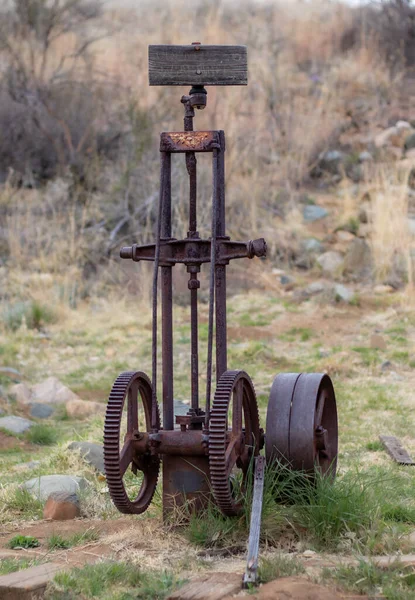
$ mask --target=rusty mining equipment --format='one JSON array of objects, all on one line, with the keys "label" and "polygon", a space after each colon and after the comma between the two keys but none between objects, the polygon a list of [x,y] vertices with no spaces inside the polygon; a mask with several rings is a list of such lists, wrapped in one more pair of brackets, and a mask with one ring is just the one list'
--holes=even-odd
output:
[{"label": "rusty mining equipment", "polygon": [[[157,45],[149,47],[149,85],[192,86],[189,94],[180,98],[184,108],[184,131],[160,133],[161,177],[155,243],[121,248],[122,259],[153,262],[152,365],[151,378],[141,371],[132,370],[118,375],[110,394],[105,418],[104,439],[104,456],[107,482],[112,501],[121,513],[141,514],[148,508],[155,492],[161,467],[163,510],[166,517],[176,506],[190,501],[197,511],[212,499],[224,515],[237,515],[242,508],[233,483],[234,473],[240,470],[245,481],[251,463],[256,461],[254,501],[261,496],[265,460],[269,463],[276,458],[291,468],[312,474],[316,471],[335,475],[338,443],[336,402],[332,383],[328,375],[317,373],[299,373],[277,374],[271,387],[267,411],[265,432],[261,429],[256,396],[252,379],[245,370],[227,370],[226,268],[231,260],[264,257],[266,253],[266,240],[232,241],[225,233],[225,136],[223,131],[193,131],[194,109],[204,109],[207,103],[206,86],[247,85],[247,50],[245,46],[210,46],[194,43],[190,45]],[[185,265],[188,275],[191,322],[190,359],[191,401],[186,415],[174,415],[173,386],[174,378],[172,268],[179,264]],[[184,154],[189,178],[189,229],[184,239],[172,237],[171,164],[173,154]],[[197,230],[197,158],[198,153],[211,153],[213,167],[211,232],[208,239],[201,238]],[[209,269],[208,343],[206,366],[206,388],[200,390],[198,339],[198,274],[205,263]],[[159,411],[157,388],[157,308],[159,283],[161,300],[162,371],[162,419]],[[123,480],[128,470],[142,479],[137,497],[130,498]],[[214,337],[216,384],[212,382]],[[265,459],[259,452],[265,447]],[[123,414],[126,425],[121,429]]]}]

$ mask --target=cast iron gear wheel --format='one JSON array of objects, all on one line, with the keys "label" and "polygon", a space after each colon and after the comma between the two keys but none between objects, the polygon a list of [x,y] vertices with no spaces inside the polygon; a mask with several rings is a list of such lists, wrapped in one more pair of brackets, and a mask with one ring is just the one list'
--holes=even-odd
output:
[{"label": "cast iron gear wheel", "polygon": [[[151,431],[152,389],[149,378],[143,372],[125,372],[120,374],[114,383],[110,394],[105,417],[104,434],[104,460],[106,477],[111,499],[120,512],[127,514],[141,514],[148,508],[156,489],[160,466],[160,457],[148,454],[136,456],[134,452],[134,440],[140,437],[138,418],[138,399],[140,395],[144,410],[146,430]],[[143,480],[138,494],[135,500],[129,500],[123,481],[123,476],[130,465],[135,475],[139,469],[143,474]],[[120,448],[121,420],[126,397],[127,399],[127,429],[121,450]],[[160,428],[159,410],[157,405],[157,428]]]},{"label": "cast iron gear wheel", "polygon": [[[214,397],[209,424],[209,463],[211,484],[214,498],[223,515],[234,516],[240,513],[242,508],[242,503],[233,497],[231,479],[231,473],[235,465],[242,470],[246,483],[246,476],[252,457],[258,455],[261,435],[257,402],[253,385],[249,376],[243,370],[227,371],[220,377]],[[232,429],[228,429],[228,414],[232,400]]]}]

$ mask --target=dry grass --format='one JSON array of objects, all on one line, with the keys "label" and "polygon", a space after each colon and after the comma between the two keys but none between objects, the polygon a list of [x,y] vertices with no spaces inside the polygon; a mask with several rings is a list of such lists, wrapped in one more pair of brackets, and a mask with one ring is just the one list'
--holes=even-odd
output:
[{"label": "dry grass", "polygon": [[371,242],[377,278],[382,281],[393,273],[402,273],[407,279],[411,289],[413,285],[413,267],[411,253],[413,242],[410,234],[408,222],[408,184],[411,168],[400,168],[394,165],[383,165],[375,170],[369,181],[372,186],[371,193],[372,202],[370,214],[371,230]]},{"label": "dry grass", "polygon": [[[88,60],[97,74],[105,74],[112,86],[106,113],[100,111],[94,126],[103,131],[111,120],[126,131],[115,161],[101,158],[86,163],[87,188],[80,185],[69,170],[43,188],[15,190],[12,173],[0,193],[3,231],[2,250],[8,257],[7,267],[16,272],[47,273],[53,275],[53,301],[75,306],[85,297],[105,295],[115,285],[137,294],[137,285],[131,281],[130,268],[117,259],[118,247],[133,240],[142,244],[153,238],[155,201],[158,185],[157,131],[180,128],[183,110],[179,100],[182,90],[147,86],[147,45],[153,43],[185,43],[197,39],[205,43],[245,43],[249,48],[249,88],[209,88],[208,108],[196,117],[197,128],[225,128],[227,137],[227,194],[229,234],[241,238],[262,235],[270,240],[271,256],[276,254],[275,230],[286,230],[287,244],[303,235],[298,223],[300,192],[322,152],[338,144],[339,137],[363,112],[375,121],[382,116],[383,105],[394,98],[400,73],[391,74],[375,36],[359,33],[362,38],[345,52],[347,35],[356,30],[356,15],[350,7],[322,1],[307,4],[242,2],[237,11],[231,2],[193,4],[191,16],[184,0],[161,3],[145,3],[137,7],[110,7],[99,20],[99,30],[107,31],[110,22],[114,33],[90,46]],[[73,32],[57,38],[49,49],[46,67],[29,50],[34,48],[34,39],[22,41],[21,61],[45,82],[64,55],[68,57],[78,42]],[[187,229],[187,176],[181,160],[173,161],[174,234],[179,238]],[[199,229],[203,235],[209,231],[210,179],[210,160],[199,159],[200,186]],[[67,62],[68,71],[84,82],[90,76],[79,64]],[[25,274],[22,278],[20,296],[32,288]],[[148,285],[144,282],[138,293],[148,297]],[[121,105],[127,118],[121,121],[118,112]],[[342,199],[336,200],[338,211],[343,214]],[[383,233],[379,233],[379,245],[383,244]],[[142,120],[147,112],[150,122]]]}]

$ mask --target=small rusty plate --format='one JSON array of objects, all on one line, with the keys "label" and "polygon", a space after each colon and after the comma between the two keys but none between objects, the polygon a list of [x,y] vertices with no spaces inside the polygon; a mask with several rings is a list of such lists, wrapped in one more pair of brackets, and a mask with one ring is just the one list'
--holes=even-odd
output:
[{"label": "small rusty plate", "polygon": [[415,463],[410,456],[406,450],[402,445],[399,439],[393,436],[381,435],[380,434],[379,438],[382,443],[389,454],[397,463],[404,465],[415,465]]},{"label": "small rusty plate", "polygon": [[186,131],[182,132],[162,132],[160,139],[160,152],[167,152],[178,153],[189,152],[211,152],[214,147],[219,147],[220,141],[218,131]]}]

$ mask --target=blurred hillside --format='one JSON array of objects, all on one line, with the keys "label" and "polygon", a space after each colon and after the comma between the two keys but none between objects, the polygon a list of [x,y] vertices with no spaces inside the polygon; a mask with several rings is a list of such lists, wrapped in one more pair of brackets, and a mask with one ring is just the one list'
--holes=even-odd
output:
[{"label": "blurred hillside", "polygon": [[[122,264],[118,256],[120,245],[153,239],[159,171],[158,138],[160,130],[181,130],[183,113],[180,97],[189,90],[147,87],[147,45],[153,43],[247,44],[249,55],[249,87],[209,89],[207,109],[195,117],[196,128],[225,128],[227,139],[227,177],[228,233],[238,240],[264,235],[270,250],[268,260],[251,268],[257,284],[292,295],[300,301],[318,293],[330,301],[356,302],[361,289],[383,293],[412,287],[415,225],[415,11],[408,0],[393,0],[357,7],[330,2],[205,2],[163,1],[102,5],[94,0],[15,0],[2,4],[0,32],[0,286],[5,326],[18,327],[23,315],[36,326],[49,315],[41,306],[76,306],[83,300],[128,292],[148,296],[148,271],[141,265],[139,283],[130,265]],[[183,160],[173,161],[175,237],[186,232],[187,204],[187,179]],[[210,164],[200,159],[200,231],[207,234],[209,224]]]}]

